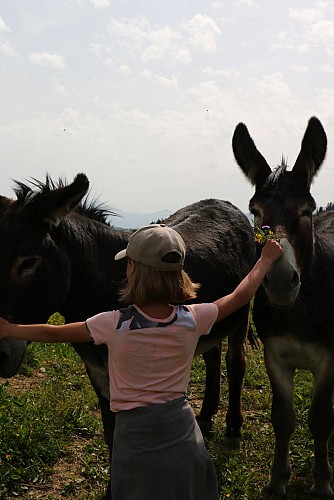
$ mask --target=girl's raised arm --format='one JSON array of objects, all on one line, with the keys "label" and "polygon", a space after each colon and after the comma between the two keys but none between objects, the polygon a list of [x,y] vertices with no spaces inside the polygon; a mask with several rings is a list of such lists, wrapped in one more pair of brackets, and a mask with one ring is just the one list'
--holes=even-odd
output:
[{"label": "girl's raised arm", "polygon": [[216,321],[219,321],[228,316],[243,306],[249,303],[252,298],[261,284],[263,279],[273,263],[282,255],[283,249],[277,240],[268,240],[263,248],[260,258],[249,273],[240,283],[232,293],[215,301],[219,309],[218,316]]},{"label": "girl's raised arm", "polygon": [[85,322],[71,323],[63,325],[37,324],[27,325],[13,324],[0,317],[0,339],[3,338],[10,337],[29,341],[50,343],[65,342],[86,342],[93,341],[91,337]]}]

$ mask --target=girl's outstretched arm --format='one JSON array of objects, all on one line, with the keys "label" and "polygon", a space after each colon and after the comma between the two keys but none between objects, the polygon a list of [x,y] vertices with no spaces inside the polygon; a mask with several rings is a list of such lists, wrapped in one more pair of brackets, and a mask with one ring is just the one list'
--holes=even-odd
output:
[{"label": "girl's outstretched arm", "polygon": [[93,341],[91,337],[85,322],[71,323],[63,325],[37,324],[27,325],[13,324],[0,317],[0,339],[7,337],[15,338],[30,341],[50,343],[65,342],[86,342]]},{"label": "girl's outstretched arm", "polygon": [[251,271],[249,273],[240,283],[232,293],[215,301],[219,309],[218,316],[216,321],[219,321],[228,316],[243,306],[249,303],[252,298],[261,284],[263,279],[273,263],[282,255],[283,249],[277,240],[268,240],[263,248],[261,255]]}]

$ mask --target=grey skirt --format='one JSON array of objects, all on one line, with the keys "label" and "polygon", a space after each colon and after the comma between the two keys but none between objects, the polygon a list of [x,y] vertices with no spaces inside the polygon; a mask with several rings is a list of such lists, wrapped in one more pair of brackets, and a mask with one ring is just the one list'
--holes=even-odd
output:
[{"label": "grey skirt", "polygon": [[192,409],[184,397],[170,402],[140,407],[136,409],[117,413],[116,417],[111,474],[111,482],[112,500],[219,500],[219,496],[214,466],[207,452],[202,435],[197,423]]}]

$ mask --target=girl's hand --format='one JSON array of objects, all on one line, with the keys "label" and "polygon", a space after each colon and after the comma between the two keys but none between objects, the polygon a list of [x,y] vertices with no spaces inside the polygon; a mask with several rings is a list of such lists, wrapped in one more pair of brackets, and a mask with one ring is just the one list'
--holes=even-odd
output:
[{"label": "girl's hand", "polygon": [[268,239],[264,246],[262,250],[261,257],[263,259],[268,260],[272,263],[276,261],[282,254],[283,253],[283,249],[279,242],[279,241],[272,239]]}]

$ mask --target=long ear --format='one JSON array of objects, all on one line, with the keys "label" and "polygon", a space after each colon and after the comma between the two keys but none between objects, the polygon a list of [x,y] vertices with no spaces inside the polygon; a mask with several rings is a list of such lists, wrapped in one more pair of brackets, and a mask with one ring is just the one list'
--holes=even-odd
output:
[{"label": "long ear", "polygon": [[293,176],[306,187],[309,188],[315,176],[318,172],[325,158],[327,149],[327,139],[326,134],[320,121],[315,117],[310,118],[310,119],[301,144],[301,149],[292,171]]},{"label": "long ear", "polygon": [[257,149],[254,142],[251,137],[245,124],[239,123],[236,128],[232,140],[232,146],[235,158],[238,164],[241,168],[246,177],[250,180],[251,184],[256,186],[256,188],[262,186],[268,176],[271,172],[271,169],[262,155]]},{"label": "long ear", "polygon": [[78,174],[72,183],[67,186],[52,190],[48,192],[38,195],[29,203],[28,208],[35,216],[37,216],[44,221],[56,226],[60,223],[62,219],[72,211],[79,203],[88,190],[89,186],[89,182],[87,176],[84,174]]}]

